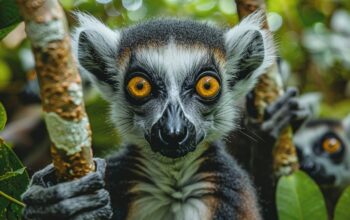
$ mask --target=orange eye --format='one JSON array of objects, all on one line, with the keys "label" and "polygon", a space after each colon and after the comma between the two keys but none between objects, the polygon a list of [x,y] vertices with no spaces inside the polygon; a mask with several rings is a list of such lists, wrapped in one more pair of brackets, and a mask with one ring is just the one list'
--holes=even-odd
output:
[{"label": "orange eye", "polygon": [[198,94],[199,95],[203,98],[205,99],[209,99],[213,98],[219,93],[220,89],[220,85],[218,81],[215,77],[211,76],[203,76],[203,77],[199,79],[196,85],[196,90]]},{"label": "orange eye", "polygon": [[324,140],[322,144],[323,150],[330,154],[336,153],[336,152],[340,150],[341,144],[339,140],[333,137],[332,138],[328,138]]},{"label": "orange eye", "polygon": [[129,92],[133,97],[137,99],[141,99],[146,97],[150,95],[151,91],[151,86],[148,80],[140,76],[135,76],[137,77],[133,77],[128,83],[127,88]]}]

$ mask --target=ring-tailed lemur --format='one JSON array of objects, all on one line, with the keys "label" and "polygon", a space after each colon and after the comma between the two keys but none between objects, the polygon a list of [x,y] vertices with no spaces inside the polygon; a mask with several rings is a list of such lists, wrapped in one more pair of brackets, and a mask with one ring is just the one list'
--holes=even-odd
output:
[{"label": "ring-tailed lemur", "polygon": [[[99,88],[104,98],[111,102],[111,119],[118,129],[126,144],[123,150],[106,161],[107,166],[105,172],[103,160],[96,160],[98,171],[73,182],[57,183],[52,179],[52,165],[33,176],[31,188],[22,196],[27,205],[23,214],[28,218],[42,219],[51,216],[76,219],[91,218],[110,218],[113,212],[113,219],[186,219],[190,220],[209,219],[261,219],[254,189],[247,175],[225,151],[224,146],[220,140],[235,127],[238,116],[237,106],[254,85],[257,79],[271,64],[275,57],[272,39],[268,32],[262,30],[262,13],[255,13],[230,30],[223,30],[207,24],[187,20],[167,19],[152,20],[122,30],[112,31],[94,18],[83,14],[78,15],[80,26],[73,36],[75,43],[74,49],[81,68]],[[105,189],[102,178],[105,174]]]},{"label": "ring-tailed lemur", "polygon": [[308,174],[320,187],[325,197],[329,213],[331,218],[340,195],[345,188],[350,185],[350,115],[343,120],[331,119],[313,119],[305,123],[295,134],[293,139],[296,146],[300,165],[300,168]]},{"label": "ring-tailed lemur", "polygon": [[327,186],[343,188],[350,185],[350,115],[343,120],[327,119],[314,119],[307,122],[294,136],[294,142],[298,150],[298,156],[300,161],[301,169],[305,170],[316,182],[322,186]]}]

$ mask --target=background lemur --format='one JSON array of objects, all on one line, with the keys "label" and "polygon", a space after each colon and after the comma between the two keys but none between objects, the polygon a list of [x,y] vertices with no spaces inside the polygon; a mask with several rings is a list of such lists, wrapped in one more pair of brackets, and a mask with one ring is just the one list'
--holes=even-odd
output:
[{"label": "background lemur", "polygon": [[23,200],[27,205],[24,211],[25,218],[36,219],[58,218],[63,219],[109,219],[113,214],[114,219],[261,219],[254,190],[247,175],[225,151],[224,146],[220,140],[237,125],[239,103],[253,87],[257,79],[271,64],[274,58],[273,44],[269,33],[261,29],[261,13],[255,13],[230,30],[224,30],[205,24],[192,21],[168,19],[154,20],[118,31],[112,31],[93,18],[82,14],[78,15],[80,26],[73,36],[75,43],[74,49],[83,72],[88,75],[111,105],[111,119],[125,140],[125,146],[122,151],[106,160],[96,159],[97,171],[75,181],[60,183],[55,181],[52,165],[34,175],[29,189],[23,196]]},{"label": "background lemur", "polygon": [[247,115],[242,124],[241,131],[237,134],[233,133],[230,142],[234,141],[238,149],[231,149],[238,160],[249,172],[254,178],[263,211],[263,216],[268,219],[277,219],[274,200],[275,196],[275,192],[273,182],[268,174],[272,172],[268,170],[271,165],[268,158],[272,159],[271,151],[277,137],[282,130],[290,123],[294,131],[293,141],[297,149],[298,157],[301,169],[310,175],[320,186],[326,198],[329,213],[333,214],[333,209],[343,189],[350,184],[350,115],[343,120],[329,119],[318,119],[319,109],[319,102],[322,96],[318,93],[307,93],[297,98],[296,88],[288,88],[285,94],[276,101],[266,108],[264,122],[257,124],[249,123],[248,118],[255,117],[252,105],[254,101],[253,93],[248,94],[246,102]]},{"label": "background lemur", "polygon": [[330,214],[334,213],[333,210],[341,194],[345,187],[350,185],[350,115],[343,120],[329,119],[313,119],[305,123],[296,133],[294,137],[294,142],[296,145],[301,168],[303,170],[309,174],[320,186],[326,199],[328,209]]},{"label": "background lemur", "polygon": [[294,141],[298,150],[298,156],[300,160],[301,168],[307,172],[310,176],[314,178],[317,183],[324,186],[333,186],[342,188],[350,184],[350,115],[342,121],[334,119],[314,119],[307,122],[294,136]]}]

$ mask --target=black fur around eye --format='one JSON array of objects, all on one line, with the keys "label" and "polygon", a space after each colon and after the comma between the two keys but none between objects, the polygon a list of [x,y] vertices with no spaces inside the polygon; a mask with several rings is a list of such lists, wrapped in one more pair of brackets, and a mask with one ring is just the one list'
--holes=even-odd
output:
[{"label": "black fur around eye", "polygon": [[345,146],[343,142],[339,136],[332,132],[331,132],[324,134],[322,138],[317,142],[314,145],[314,151],[316,154],[321,156],[330,158],[335,164],[339,163],[343,160],[345,153]]}]

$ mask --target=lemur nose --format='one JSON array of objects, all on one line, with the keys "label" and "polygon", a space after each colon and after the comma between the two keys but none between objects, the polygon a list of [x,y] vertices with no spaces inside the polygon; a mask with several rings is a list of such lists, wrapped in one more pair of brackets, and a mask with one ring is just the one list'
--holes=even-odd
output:
[{"label": "lemur nose", "polygon": [[186,139],[187,135],[187,129],[185,126],[177,127],[179,128],[169,127],[168,126],[164,129],[162,129],[161,133],[161,137],[162,137],[164,141],[170,144],[172,143],[175,144],[180,144]]},{"label": "lemur nose", "polygon": [[153,125],[149,134],[145,134],[146,139],[150,144],[153,151],[158,152],[164,156],[172,158],[175,158],[183,156],[190,152],[195,150],[197,145],[196,130],[194,125],[186,116],[184,112],[181,107],[177,104],[169,104],[164,111],[162,115],[158,121]]},{"label": "lemur nose", "polygon": [[176,144],[174,145],[180,144],[186,139],[187,135],[186,120],[183,113],[178,105],[169,105],[165,112],[164,112],[163,116],[161,120],[163,125],[161,130],[160,135],[164,142],[168,144]]}]

